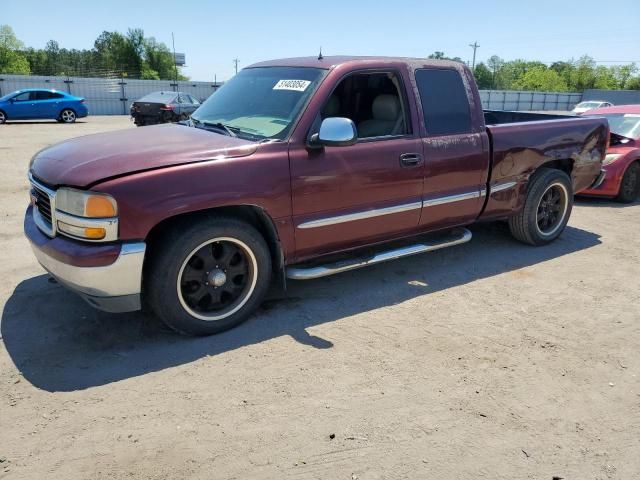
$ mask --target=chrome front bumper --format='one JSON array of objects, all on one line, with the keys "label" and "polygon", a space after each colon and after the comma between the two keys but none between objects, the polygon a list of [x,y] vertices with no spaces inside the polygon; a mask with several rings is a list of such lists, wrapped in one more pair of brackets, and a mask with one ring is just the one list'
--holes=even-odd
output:
[{"label": "chrome front bumper", "polygon": [[50,256],[31,243],[34,254],[41,265],[58,281],[78,294],[90,304],[98,309],[110,312],[124,312],[141,310],[141,296],[142,270],[146,246],[144,242],[123,243],[119,256],[113,263],[105,266],[87,267],[79,267],[64,263]]}]

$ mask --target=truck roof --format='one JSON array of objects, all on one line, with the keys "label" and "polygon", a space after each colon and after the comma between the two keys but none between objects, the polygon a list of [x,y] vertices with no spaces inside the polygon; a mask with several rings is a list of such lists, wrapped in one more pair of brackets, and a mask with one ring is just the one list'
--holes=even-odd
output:
[{"label": "truck roof", "polygon": [[364,67],[368,66],[392,63],[404,63],[422,66],[429,66],[450,67],[459,68],[465,65],[463,63],[447,60],[440,60],[420,58],[400,57],[368,56],[325,56],[320,58],[313,56],[307,57],[297,57],[271,60],[257,63],[251,65],[245,68],[272,67],[309,67],[327,69],[331,69],[343,65]]}]

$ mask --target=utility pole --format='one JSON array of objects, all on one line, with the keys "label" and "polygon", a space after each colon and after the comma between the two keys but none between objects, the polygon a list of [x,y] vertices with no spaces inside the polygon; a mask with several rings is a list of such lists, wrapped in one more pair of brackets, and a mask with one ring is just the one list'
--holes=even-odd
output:
[{"label": "utility pole", "polygon": [[235,66],[235,72],[237,75],[238,71],[238,67],[239,59],[237,58],[236,57],[233,61],[233,62]]},{"label": "utility pole", "polygon": [[472,72],[475,68],[476,56],[476,50],[481,46],[477,44],[477,40],[476,42],[475,40],[473,44],[469,44],[470,47],[473,48],[473,53],[472,68]]},{"label": "utility pole", "polygon": [[178,75],[176,58],[175,49],[174,33],[172,31],[172,46],[173,50],[174,68],[174,72],[175,80],[174,78],[175,86],[175,91],[179,90],[178,89]]}]

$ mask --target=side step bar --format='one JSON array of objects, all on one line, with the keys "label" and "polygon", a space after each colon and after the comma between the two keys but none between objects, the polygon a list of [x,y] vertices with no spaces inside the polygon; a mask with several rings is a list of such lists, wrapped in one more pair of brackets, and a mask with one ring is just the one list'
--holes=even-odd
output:
[{"label": "side step bar", "polygon": [[306,267],[302,266],[291,266],[286,269],[286,274],[287,278],[295,280],[310,280],[364,267],[412,255],[433,251],[440,249],[465,243],[471,240],[472,234],[467,228],[456,228],[450,232],[447,236],[436,239],[432,241],[427,240],[419,243],[377,253],[368,257],[357,257],[326,264]]}]

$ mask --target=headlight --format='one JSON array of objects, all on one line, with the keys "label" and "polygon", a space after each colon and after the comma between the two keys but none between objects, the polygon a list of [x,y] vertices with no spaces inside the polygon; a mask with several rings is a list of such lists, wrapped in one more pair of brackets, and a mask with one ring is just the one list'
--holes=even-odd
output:
[{"label": "headlight", "polygon": [[622,154],[607,154],[603,162],[603,165],[607,165],[612,163],[619,158],[622,157]]},{"label": "headlight", "polygon": [[75,238],[96,241],[112,241],[117,239],[118,228],[117,209],[117,203],[111,196],[104,194],[67,188],[60,188],[55,195],[55,201],[57,228],[60,232]]},{"label": "headlight", "polygon": [[56,209],[66,213],[80,217],[91,218],[109,218],[117,216],[117,205],[115,199],[108,195],[66,188],[61,188],[56,193]]}]

